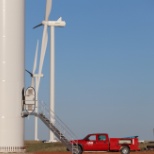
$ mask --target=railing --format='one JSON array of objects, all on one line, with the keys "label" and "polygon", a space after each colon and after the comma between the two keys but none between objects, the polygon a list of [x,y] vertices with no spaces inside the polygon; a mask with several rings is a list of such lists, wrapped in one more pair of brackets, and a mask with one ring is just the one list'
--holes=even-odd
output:
[{"label": "railing", "polygon": [[[50,130],[53,130],[53,132],[58,139],[64,143],[68,150],[69,149],[73,154],[77,154],[81,153],[79,151],[78,143],[73,139],[77,138],[76,136],[66,124],[51,110],[49,108],[44,102],[39,102],[39,103],[35,101],[31,101],[31,103],[28,101],[24,101],[23,105],[23,109],[22,116],[25,117],[29,115],[33,115],[38,117],[42,119],[45,124],[47,125]],[[69,142],[72,140],[73,140],[73,142]],[[59,134],[61,135],[56,135]]]},{"label": "railing", "polygon": [[61,133],[62,134],[69,140],[73,140],[78,137],[73,132],[72,130],[71,132],[71,129],[57,116],[53,111],[49,109],[49,105],[48,107],[44,102],[39,102],[38,105],[38,109],[37,109],[39,114],[44,114],[46,118],[48,118],[50,121]]}]

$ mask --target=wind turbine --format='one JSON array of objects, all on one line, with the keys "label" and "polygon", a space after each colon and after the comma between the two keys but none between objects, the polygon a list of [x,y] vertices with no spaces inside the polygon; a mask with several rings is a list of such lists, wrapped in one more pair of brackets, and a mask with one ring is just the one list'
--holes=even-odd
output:
[{"label": "wind turbine", "polygon": [[[40,57],[39,72],[39,76],[37,84],[37,87],[39,87],[41,74],[42,73],[42,69],[44,61],[45,54],[47,46],[48,40],[48,27],[50,27],[50,35],[51,39],[50,46],[50,109],[54,114],[55,106],[55,40],[54,42],[55,36],[55,27],[64,27],[66,24],[64,20],[63,22],[61,17],[56,21],[49,21],[48,19],[51,11],[52,1],[53,0],[47,0],[46,2],[46,6],[45,19],[42,23],[34,27],[35,28],[39,27],[40,26],[44,25],[43,35],[42,38],[41,53]],[[51,131],[50,133],[50,137],[49,141],[53,142],[55,141],[54,136],[54,135]],[[54,125],[55,121],[53,121],[54,117],[54,115],[50,115],[50,119]]]},{"label": "wind turbine", "polygon": [[[38,110],[38,92],[39,88],[38,85],[39,87],[38,83],[38,79],[41,77],[43,77],[43,74],[36,74],[35,71],[36,73],[37,63],[38,55],[39,41],[37,41],[36,49],[34,59],[33,69],[32,72],[29,71],[25,69],[26,72],[28,72],[32,79],[31,82],[31,86],[29,87],[33,87],[31,88],[35,89],[35,99],[33,103],[35,104],[35,111],[37,114]],[[35,123],[34,128],[35,126],[34,130],[35,129],[34,131],[35,135],[34,133],[34,138],[35,140],[39,140],[38,137],[38,119],[39,118],[35,117]]]}]

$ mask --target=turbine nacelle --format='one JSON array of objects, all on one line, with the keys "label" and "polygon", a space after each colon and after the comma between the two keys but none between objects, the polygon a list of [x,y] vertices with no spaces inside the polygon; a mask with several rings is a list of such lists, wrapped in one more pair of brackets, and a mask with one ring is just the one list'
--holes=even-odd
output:
[{"label": "turbine nacelle", "polygon": [[61,17],[56,21],[45,21],[47,20],[41,21],[43,22],[39,24],[32,28],[34,28],[34,29],[44,25],[51,26],[62,27],[66,26],[66,22],[64,21],[62,21],[62,17]]},{"label": "turbine nacelle", "polygon": [[41,74],[33,74],[33,77],[43,77],[45,75]]},{"label": "turbine nacelle", "polygon": [[66,24],[66,22],[61,20],[63,19],[61,17],[56,21],[43,21],[42,24],[44,25],[53,26],[60,27],[64,27]]}]

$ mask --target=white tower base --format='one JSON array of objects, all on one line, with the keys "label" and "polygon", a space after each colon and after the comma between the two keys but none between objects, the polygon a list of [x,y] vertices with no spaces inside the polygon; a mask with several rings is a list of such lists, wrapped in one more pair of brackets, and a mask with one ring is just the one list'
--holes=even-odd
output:
[{"label": "white tower base", "polygon": [[24,68],[25,70],[24,63],[24,28],[25,22],[24,24],[25,16],[24,10],[25,4],[25,0],[0,0],[0,18],[1,22],[0,27],[0,152],[6,153],[11,152],[18,152],[20,153],[25,151],[24,146],[24,119],[21,117],[23,93],[24,85]]}]

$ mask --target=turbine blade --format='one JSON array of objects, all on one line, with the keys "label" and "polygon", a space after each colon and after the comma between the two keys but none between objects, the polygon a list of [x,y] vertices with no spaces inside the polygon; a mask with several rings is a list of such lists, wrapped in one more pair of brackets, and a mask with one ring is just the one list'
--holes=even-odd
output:
[{"label": "turbine blade", "polygon": [[52,4],[52,0],[46,0],[46,7],[45,20],[46,22],[48,20],[51,10]]},{"label": "turbine blade", "polygon": [[35,29],[43,25],[42,23],[39,24],[33,27],[33,29]]},{"label": "turbine blade", "polygon": [[33,77],[33,74],[29,71],[26,69],[25,70],[26,72],[30,74],[31,77]]},{"label": "turbine blade", "polygon": [[[39,72],[39,75],[43,72],[42,71],[44,60],[46,50],[47,46],[48,38],[47,27],[48,29],[47,25],[44,25],[43,35],[42,40],[41,50],[40,57],[39,70],[38,74]],[[36,85],[39,90],[40,78],[42,77],[39,76]]]},{"label": "turbine blade", "polygon": [[31,82],[31,87],[35,88],[37,88],[33,86],[35,86],[35,79],[34,75],[37,67],[37,61],[38,53],[39,41],[37,40],[36,48],[34,60],[33,69],[32,74],[33,74]]},{"label": "turbine blade", "polygon": [[38,51],[39,45],[39,41],[37,40],[36,48],[34,60],[33,70],[32,73],[34,74],[36,70],[37,64]]}]

